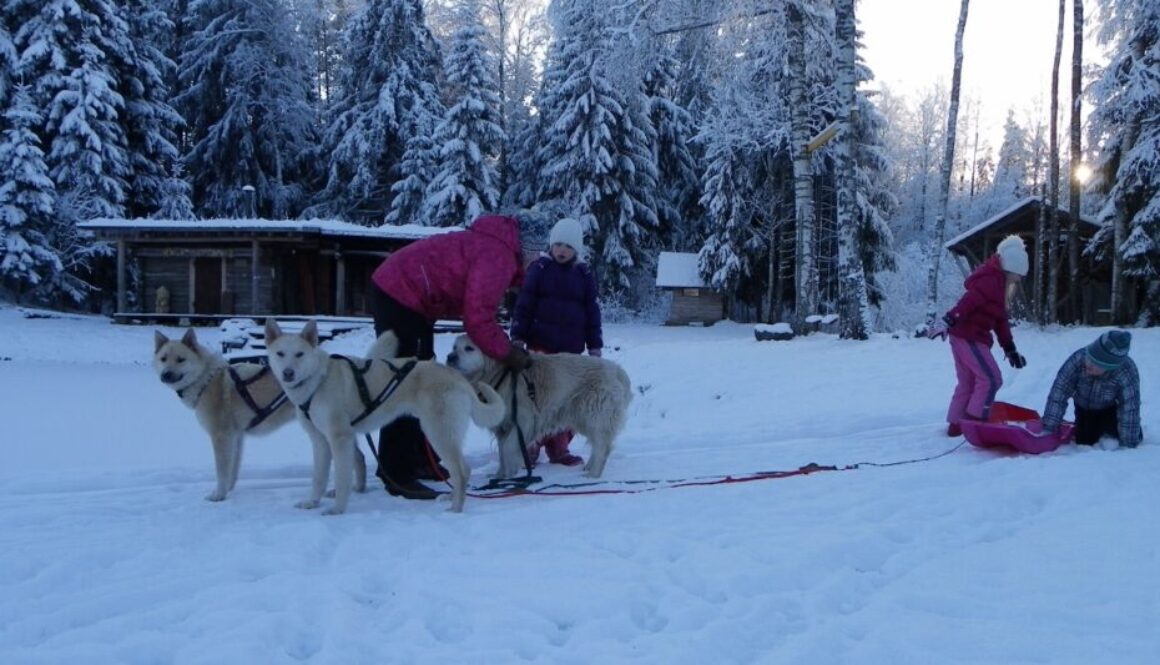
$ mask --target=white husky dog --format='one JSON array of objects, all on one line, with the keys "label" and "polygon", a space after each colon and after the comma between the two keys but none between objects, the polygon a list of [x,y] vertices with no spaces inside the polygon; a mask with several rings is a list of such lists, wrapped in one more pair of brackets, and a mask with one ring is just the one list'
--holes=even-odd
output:
[{"label": "white husky dog", "polygon": [[573,429],[587,438],[592,450],[590,458],[584,469],[589,477],[601,477],[616,438],[625,425],[627,409],[632,398],[629,376],[618,364],[605,359],[569,354],[533,354],[530,367],[517,376],[486,355],[464,334],[457,338],[447,363],[465,374],[469,380],[494,387],[506,401],[507,407],[503,422],[493,430],[499,443],[499,478],[510,478],[519,472],[523,462],[520,437],[529,445],[548,435],[567,429]]},{"label": "white husky dog", "polygon": [[199,344],[194,330],[190,327],[180,340],[172,340],[159,331],[155,331],[154,369],[161,381],[176,391],[182,402],[195,411],[198,422],[210,438],[215,458],[216,489],[205,497],[209,501],[223,501],[236,484],[245,434],[268,434],[294,419],[294,407],[285,397],[280,386],[267,367],[254,363],[228,365],[222,357]]},{"label": "white husky dog", "polygon": [[332,356],[320,348],[315,322],[308,322],[300,334],[283,334],[276,321],[267,318],[265,334],[270,367],[289,398],[298,407],[299,420],[312,440],[314,457],[311,497],[297,505],[302,508],[316,508],[325,490],[332,457],[335,471],[335,504],[325,514],[344,513],[349,498],[356,434],[376,431],[402,415],[416,416],[425,435],[449,471],[452,488],[452,511],[462,511],[470,469],[463,456],[463,445],[470,420],[487,429],[496,426],[503,419],[504,403],[488,385],[473,386],[459,373],[434,361],[394,358],[398,343],[393,333],[383,333],[372,346],[368,359]]}]

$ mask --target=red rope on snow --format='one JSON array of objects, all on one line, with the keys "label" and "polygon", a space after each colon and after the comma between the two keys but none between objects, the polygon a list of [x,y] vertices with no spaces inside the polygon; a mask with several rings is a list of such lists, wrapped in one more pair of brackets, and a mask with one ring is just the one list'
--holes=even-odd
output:
[{"label": "red rope on snow", "polygon": [[[861,462],[845,466],[823,465],[810,463],[793,470],[766,471],[740,476],[728,475],[724,476],[673,480],[669,481],[661,480],[600,481],[567,485],[555,484],[537,488],[514,488],[500,492],[484,494],[468,491],[467,496],[480,499],[495,499],[529,495],[552,496],[574,496],[620,494],[636,494],[664,489],[720,485],[786,478],[830,471],[848,471],[866,467],[889,467],[935,460],[955,452],[965,444],[965,439],[952,448],[932,456],[883,463],[875,462]],[[638,489],[575,489],[582,487],[614,483],[627,484],[650,484],[654,486]]]}]

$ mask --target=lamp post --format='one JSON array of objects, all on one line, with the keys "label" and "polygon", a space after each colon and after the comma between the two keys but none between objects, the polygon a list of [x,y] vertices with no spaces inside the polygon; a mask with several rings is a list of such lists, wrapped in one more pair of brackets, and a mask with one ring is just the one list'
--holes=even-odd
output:
[{"label": "lamp post", "polygon": [[256,218],[255,188],[251,185],[248,184],[241,187],[244,194],[244,199],[246,202],[247,213],[250,219]]}]

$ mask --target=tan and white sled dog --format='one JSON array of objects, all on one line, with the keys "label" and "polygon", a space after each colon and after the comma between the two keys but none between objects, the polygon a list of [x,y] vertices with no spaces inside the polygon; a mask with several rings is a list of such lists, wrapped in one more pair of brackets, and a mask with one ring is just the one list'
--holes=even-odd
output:
[{"label": "tan and white sled dog", "polygon": [[159,331],[155,331],[154,369],[162,382],[175,390],[182,402],[195,411],[198,422],[209,436],[214,453],[217,488],[205,497],[209,501],[223,501],[236,484],[242,455],[244,438],[248,434],[262,435],[273,431],[294,419],[294,407],[284,396],[281,387],[267,367],[254,363],[229,365],[222,357],[199,344],[194,330],[190,327],[180,340],[172,340]]},{"label": "tan and white sled dog", "polygon": [[548,435],[570,428],[586,437],[591,447],[591,456],[584,468],[586,475],[596,478],[601,476],[616,439],[625,424],[627,409],[632,397],[630,380],[625,371],[616,363],[600,358],[570,354],[533,354],[530,367],[519,374],[518,379],[501,364],[487,356],[464,334],[457,339],[446,364],[463,372],[469,380],[494,387],[505,401],[507,408],[503,422],[493,430],[499,443],[499,478],[512,478],[523,466],[523,453],[520,447],[520,435],[528,446]]},{"label": "tan and white sled dog", "polygon": [[325,489],[332,457],[334,462],[335,505],[323,512],[336,515],[345,511],[350,493],[351,468],[356,434],[376,431],[402,415],[416,416],[425,435],[448,469],[452,488],[452,511],[462,511],[470,469],[462,454],[464,441],[470,421],[489,429],[503,419],[504,403],[488,385],[475,386],[454,370],[433,361],[394,358],[398,340],[390,331],[380,336],[369,351],[369,359],[332,356],[320,348],[315,322],[309,322],[299,334],[283,334],[274,319],[267,319],[265,335],[270,366],[291,401],[299,407],[299,420],[312,440],[314,457],[311,497],[297,505],[303,508],[316,508]]}]

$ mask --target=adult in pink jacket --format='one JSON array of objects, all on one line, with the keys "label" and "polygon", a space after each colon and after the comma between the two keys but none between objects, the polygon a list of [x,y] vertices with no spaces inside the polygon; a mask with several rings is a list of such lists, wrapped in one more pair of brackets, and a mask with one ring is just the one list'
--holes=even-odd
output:
[{"label": "adult in pink jacket", "polygon": [[928,332],[929,337],[949,337],[957,379],[947,415],[948,436],[961,436],[960,422],[965,419],[986,420],[1002,382],[1001,373],[991,352],[993,331],[1009,363],[1017,369],[1025,366],[1026,360],[1016,349],[1008,319],[1006,292],[1008,286],[1016,283],[1028,273],[1029,259],[1023,241],[1012,234],[999,243],[996,253],[969,275],[964,284],[966,291],[957,303],[943,318],[943,323],[932,326]]},{"label": "adult in pink jacket", "polygon": [[[527,350],[512,344],[495,317],[507,290],[521,285],[527,263],[544,244],[541,231],[528,222],[521,231],[521,221],[509,216],[487,215],[478,218],[465,230],[432,236],[411,244],[390,255],[373,273],[368,299],[377,335],[391,329],[399,339],[398,357],[434,358],[434,323],[440,319],[462,319],[466,332],[485,354],[515,368],[524,369],[530,360]],[[438,475],[430,460],[435,459],[426,442],[417,419],[404,416],[380,430],[378,473],[390,494],[411,499],[433,499],[439,494],[417,480]]]}]

